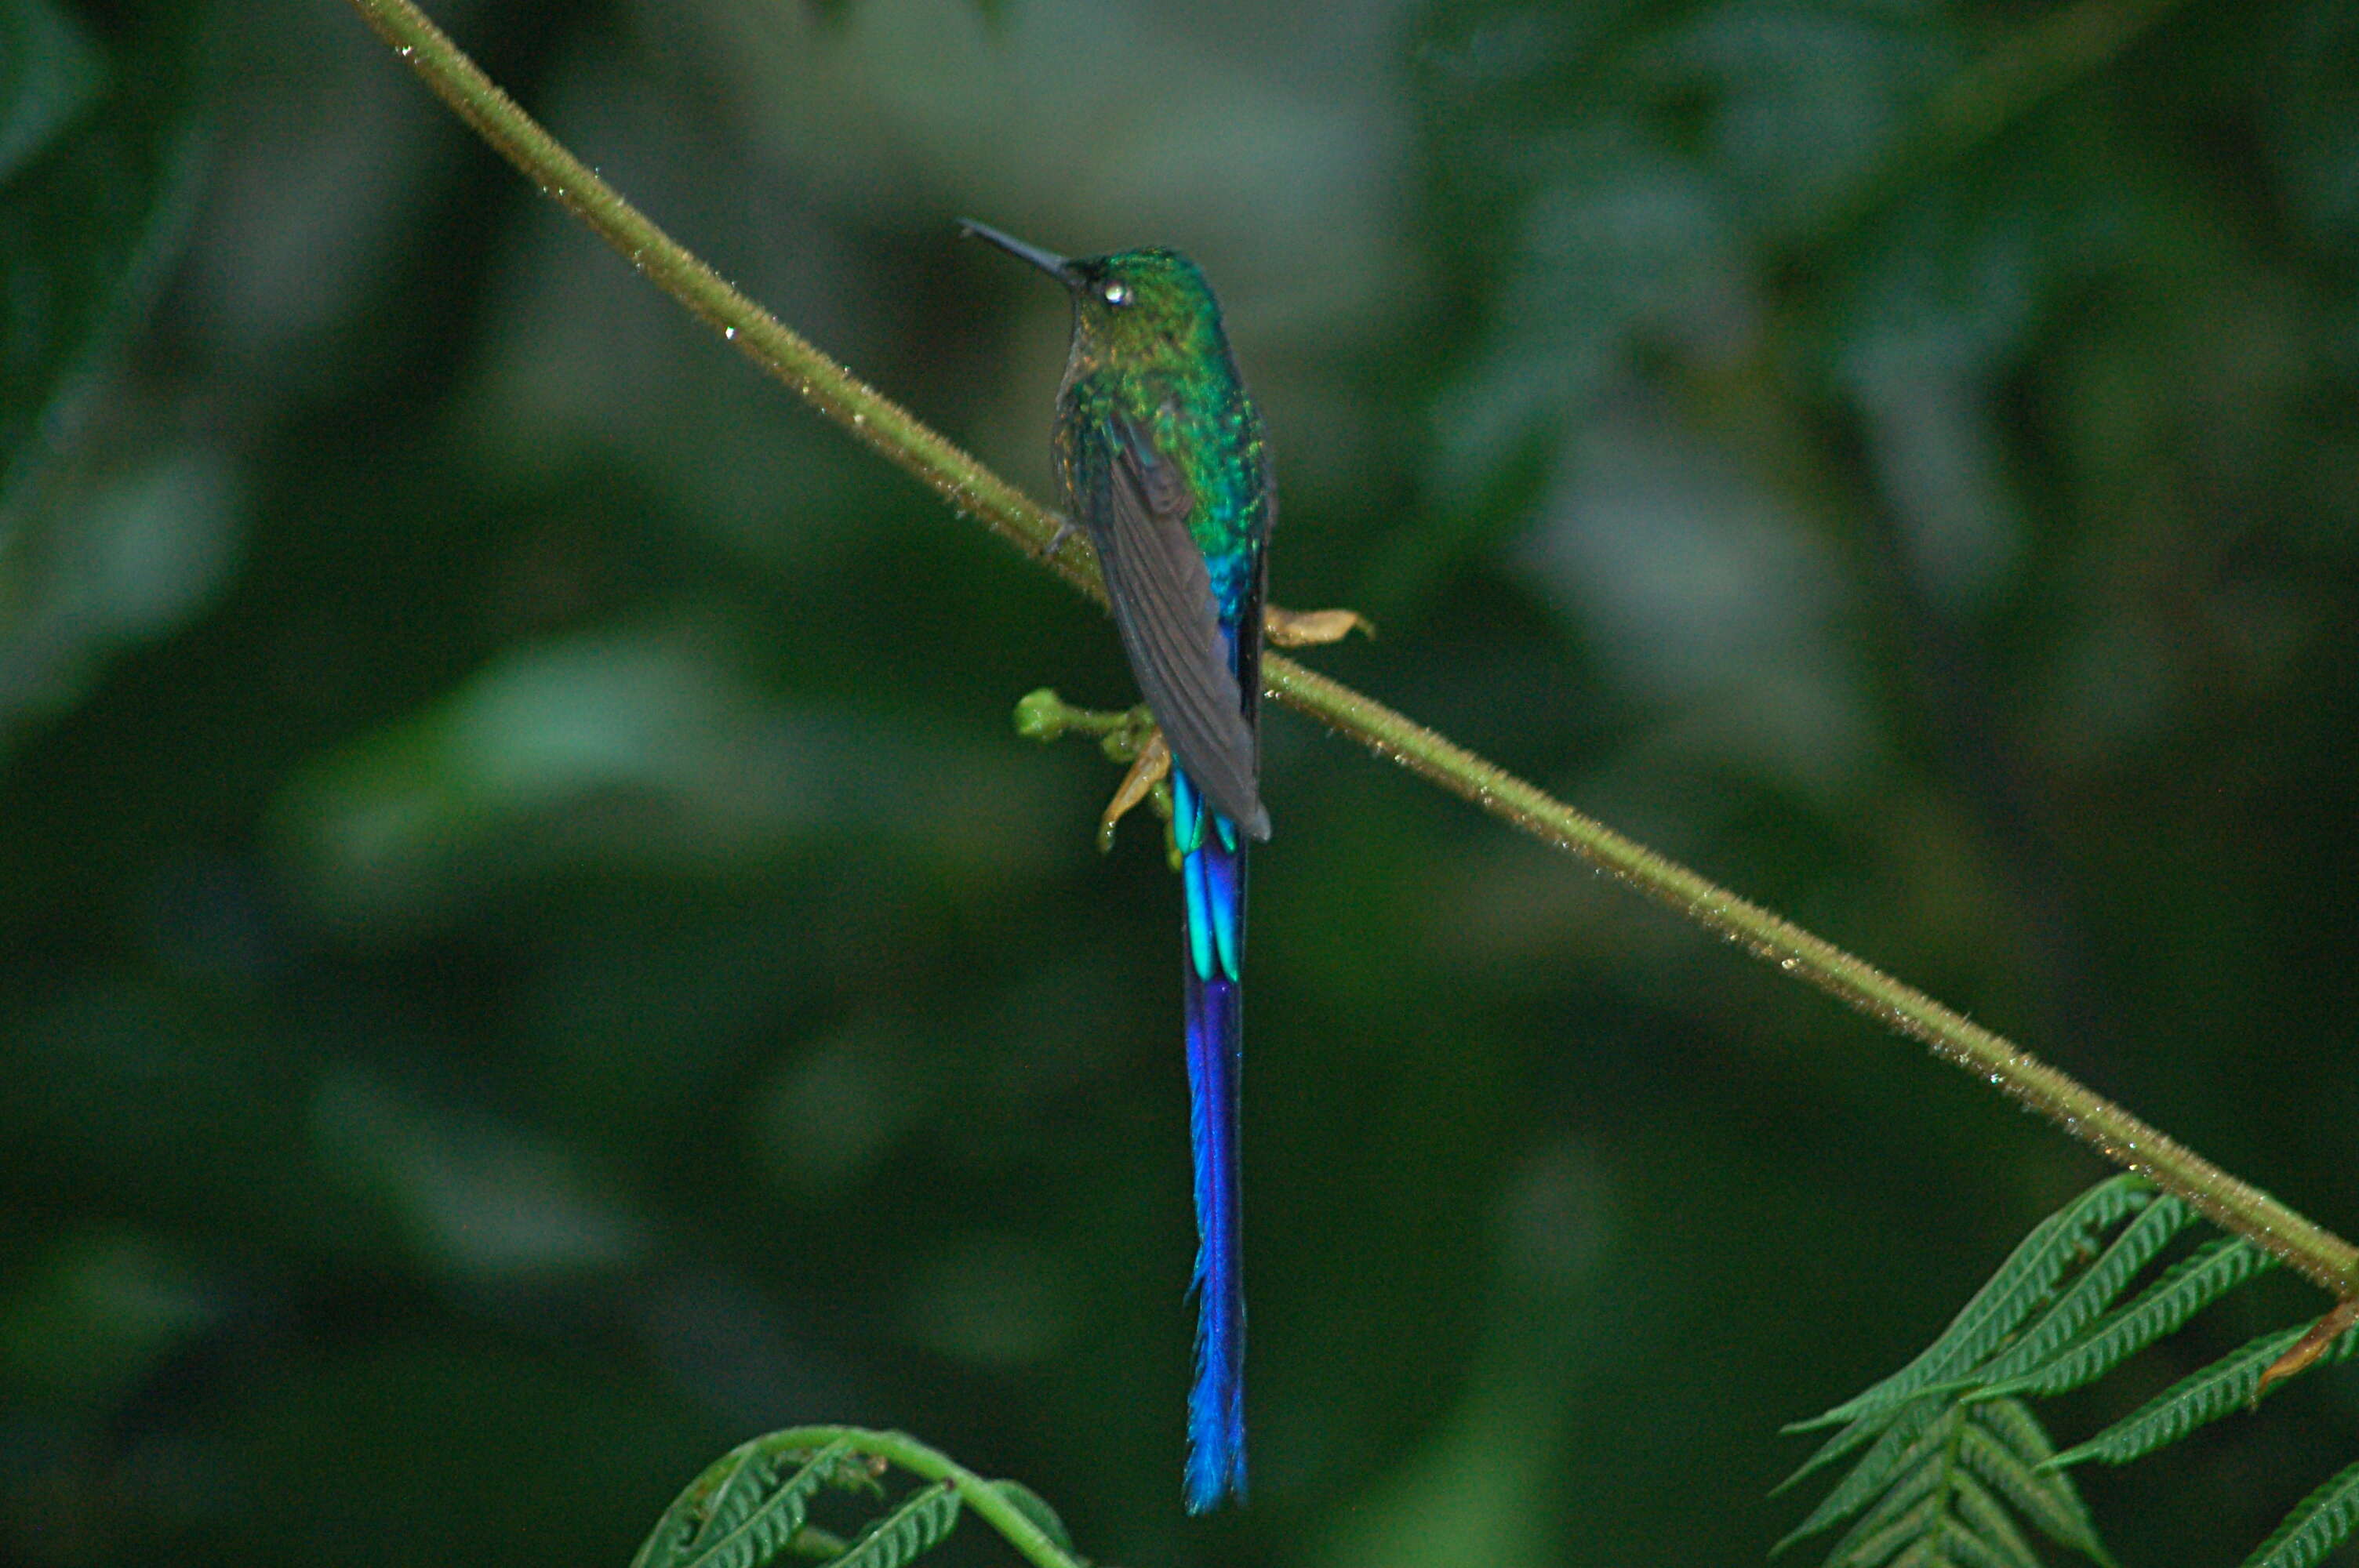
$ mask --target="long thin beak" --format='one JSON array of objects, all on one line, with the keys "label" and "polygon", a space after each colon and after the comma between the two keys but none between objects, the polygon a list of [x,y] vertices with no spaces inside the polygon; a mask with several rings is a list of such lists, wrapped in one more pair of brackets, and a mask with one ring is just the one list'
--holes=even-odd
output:
[{"label": "long thin beak", "polygon": [[972,220],[961,220],[962,235],[980,238],[1035,266],[1070,286],[1073,281],[1067,258],[1018,240],[1004,232]]}]

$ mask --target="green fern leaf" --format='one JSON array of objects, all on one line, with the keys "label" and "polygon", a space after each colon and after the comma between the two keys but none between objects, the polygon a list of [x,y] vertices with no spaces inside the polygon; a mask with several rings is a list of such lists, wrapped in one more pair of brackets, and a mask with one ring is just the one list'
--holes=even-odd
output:
[{"label": "green fern leaf", "polygon": [[1064,1523],[1052,1507],[1036,1492],[1015,1480],[1000,1479],[990,1484],[1059,1548],[1070,1554],[1073,1552],[1073,1542]]},{"label": "green fern leaf", "polygon": [[[1962,1465],[2050,1539],[2111,1568],[2112,1561],[2096,1537],[2094,1526],[2068,1476],[2059,1472],[2038,1473],[2014,1445],[1996,1437],[1984,1423],[1993,1411],[2007,1407],[2029,1419],[2019,1405],[1976,1407],[1975,1416],[1960,1433],[1958,1455]],[[2039,1447],[2047,1448],[2043,1433]]]},{"label": "green fern leaf", "polygon": [[1788,1431],[1809,1430],[1849,1422],[1895,1407],[1938,1384],[1952,1380],[1984,1358],[2023,1324],[2087,1249],[2093,1238],[2148,1202],[2153,1189],[2143,1178],[2125,1173],[2093,1186],[2037,1226],[1930,1346],[1906,1367],[1850,1400]]},{"label": "green fern leaf", "polygon": [[749,1517],[775,1484],[777,1459],[756,1444],[746,1444],[723,1458],[702,1510],[702,1520],[685,1544],[690,1550],[735,1530]]},{"label": "green fern leaf", "polygon": [[2001,1545],[1989,1541],[1958,1519],[1947,1518],[1936,1538],[1940,1545],[1940,1555],[1930,1561],[1961,1568],[2039,1568],[2035,1557],[2013,1555]]},{"label": "green fern leaf", "polygon": [[1987,1561],[2011,1568],[2041,1568],[2037,1555],[1999,1499],[1970,1474],[1958,1472],[1950,1476],[1953,1508],[1962,1527],[1962,1537],[1973,1540],[1989,1554]]},{"label": "green fern leaf", "polygon": [[1972,1414],[1974,1421],[1986,1433],[1996,1439],[2026,1466],[2036,1469],[2053,1455],[2054,1449],[2046,1433],[2027,1405],[2013,1399],[1995,1399],[1975,1404]]},{"label": "green fern leaf", "polygon": [[2180,1380],[2146,1405],[2086,1442],[2047,1461],[2046,1469],[2059,1469],[2094,1459],[2119,1465],[2178,1441],[2195,1429],[2251,1403],[2262,1372],[2303,1336],[2305,1328],[2298,1326],[2262,1336]]},{"label": "green fern leaf", "polygon": [[666,1568],[678,1562],[700,1525],[708,1476],[715,1470],[737,1458],[734,1451],[682,1490],[658,1520],[633,1558],[631,1568]]},{"label": "green fern leaf", "polygon": [[777,1487],[777,1475],[786,1464],[806,1456],[770,1454],[758,1443],[745,1444],[725,1458],[712,1475],[714,1483],[704,1506],[702,1521],[685,1544],[688,1555],[708,1552],[715,1544],[741,1530],[767,1499],[790,1496],[795,1499],[784,1506],[795,1518],[786,1534],[799,1527],[808,1499],[823,1482],[822,1465],[832,1466],[849,1448],[841,1443],[821,1455],[807,1456],[812,1478],[807,1487]]},{"label": "green fern leaf", "polygon": [[1984,1390],[1982,1398],[2020,1395],[2049,1396],[2086,1385],[2183,1324],[2226,1292],[2277,1265],[2277,1260],[2242,1238],[2210,1241],[2171,1268],[2128,1303],[2105,1316],[2044,1366],[2030,1368]]},{"label": "green fern leaf", "polygon": [[850,1443],[842,1440],[819,1451],[780,1481],[780,1473],[794,1456],[766,1454],[757,1444],[748,1444],[724,1456],[688,1488],[665,1515],[635,1562],[635,1568],[758,1568],[779,1554],[806,1522],[810,1499],[836,1478],[839,1466],[851,1452]]},{"label": "green fern leaf", "polygon": [[830,1568],[901,1568],[943,1539],[958,1519],[962,1498],[950,1482],[941,1482],[921,1489],[864,1530],[845,1553],[833,1561]]},{"label": "green fern leaf", "polygon": [[1977,1382],[2003,1382],[2042,1365],[2099,1316],[2172,1238],[2197,1219],[2192,1210],[2178,1198],[2161,1195],[2130,1222],[2096,1262],[2082,1272],[2058,1300],[2007,1350],[1974,1373]]},{"label": "green fern leaf", "polygon": [[747,1472],[759,1472],[771,1461],[759,1439],[732,1450],[712,1463],[679,1493],[652,1529],[634,1558],[632,1568],[668,1568],[684,1559],[698,1536],[708,1533],[716,1519],[724,1511],[735,1511],[726,1500],[741,1488]]},{"label": "green fern leaf", "polygon": [[[1828,1568],[1874,1568],[1908,1542],[1925,1535],[1947,1502],[1938,1490],[1944,1473],[1939,1465],[1921,1465],[1912,1469],[1835,1542],[1826,1560]],[[1782,1551],[1794,1536],[1772,1551]]]},{"label": "green fern leaf", "polygon": [[679,1511],[680,1506],[677,1500],[658,1521],[633,1558],[631,1568],[665,1568],[678,1562],[696,1527],[695,1518]]},{"label": "green fern leaf", "polygon": [[1938,1537],[1938,1523],[1943,1514],[1946,1499],[1937,1492],[1940,1467],[1930,1465],[1920,1468],[1926,1492],[1913,1503],[1891,1517],[1868,1516],[1838,1541],[1826,1561],[1826,1568],[1876,1568],[1911,1542],[1920,1545]]},{"label": "green fern leaf", "polygon": [[2310,1568],[2359,1527],[2359,1463],[2343,1469],[2304,1498],[2259,1548],[2247,1559],[2241,1568]]},{"label": "green fern leaf", "polygon": [[1773,1549],[1773,1555],[1798,1541],[1816,1533],[1860,1510],[1897,1478],[1926,1461],[1947,1443],[1960,1416],[1958,1407],[1947,1401],[1929,1399],[1904,1408],[1860,1462],[1809,1517]]},{"label": "green fern leaf", "polygon": [[[1886,1411],[1874,1416],[1856,1419],[1827,1441],[1795,1471],[1771,1489],[1770,1496],[1775,1497],[1796,1486],[1802,1480],[1877,1437],[1891,1424],[1895,1412]],[[1783,1429],[1789,1433],[1803,1430],[1814,1423]]]}]

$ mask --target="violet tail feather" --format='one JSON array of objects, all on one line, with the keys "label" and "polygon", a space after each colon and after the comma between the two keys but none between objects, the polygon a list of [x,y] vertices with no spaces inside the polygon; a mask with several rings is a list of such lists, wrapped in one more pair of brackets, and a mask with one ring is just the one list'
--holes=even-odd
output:
[{"label": "violet tail feather", "polygon": [[1242,1055],[1242,978],[1246,842],[1234,825],[1204,804],[1182,771],[1174,769],[1175,827],[1183,856],[1185,943],[1185,1020],[1199,1247],[1193,1278],[1198,1304],[1194,1377],[1188,1405],[1189,1452],[1185,1472],[1185,1507],[1196,1514],[1245,1495],[1246,1467],[1243,1382],[1245,1325],[1241,1259],[1241,1203],[1238,1108]]}]

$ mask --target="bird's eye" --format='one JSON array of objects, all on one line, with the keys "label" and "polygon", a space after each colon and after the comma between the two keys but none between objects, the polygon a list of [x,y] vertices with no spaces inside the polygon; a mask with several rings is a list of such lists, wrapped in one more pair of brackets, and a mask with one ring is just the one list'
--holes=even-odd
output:
[{"label": "bird's eye", "polygon": [[1106,281],[1101,287],[1101,295],[1107,304],[1118,307],[1126,305],[1132,297],[1131,290],[1125,283],[1118,279]]}]

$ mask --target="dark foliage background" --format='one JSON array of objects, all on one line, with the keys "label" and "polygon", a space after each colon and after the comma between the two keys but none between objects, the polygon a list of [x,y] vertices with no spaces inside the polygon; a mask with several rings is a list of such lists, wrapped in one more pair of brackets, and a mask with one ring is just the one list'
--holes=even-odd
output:
[{"label": "dark foliage background", "polygon": [[[616,1563],[678,1485],[735,1440],[799,1420],[898,1425],[1049,1496],[1091,1555],[1134,1564],[1752,1562],[1802,1510],[1763,1494],[1807,1450],[1775,1432],[1896,1366],[2095,1161],[1919,1052],[1284,713],[1267,726],[1276,841],[1257,859],[1246,1132],[1257,1493],[1249,1510],[1190,1524],[1177,1509],[1190,1238],[1171,885],[1146,830],[1090,851],[1111,769],[1009,734],[1018,693],[1131,700],[1107,623],[799,409],[498,165],[332,0],[0,0],[0,1554],[26,1563]],[[1206,265],[1280,444],[1279,600],[1365,610],[1384,636],[1312,659],[2012,1033],[2331,1226],[2357,1226],[2352,885],[2359,879],[2359,10],[2333,0],[621,0],[444,4],[435,14],[569,143],[755,296],[1038,493],[1065,320],[1054,291],[951,232],[964,212],[1073,253],[1171,242]],[[2089,1491],[2125,1563],[2229,1563],[2359,1446],[2359,1382],[2336,1370]],[[2323,1304],[2285,1283],[2058,1412],[2066,1441],[2256,1327]]]}]

